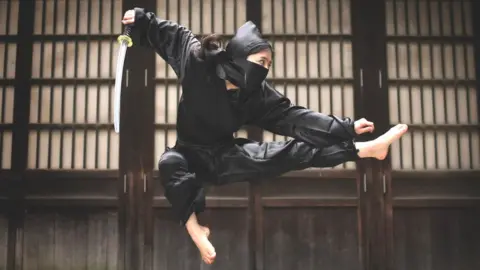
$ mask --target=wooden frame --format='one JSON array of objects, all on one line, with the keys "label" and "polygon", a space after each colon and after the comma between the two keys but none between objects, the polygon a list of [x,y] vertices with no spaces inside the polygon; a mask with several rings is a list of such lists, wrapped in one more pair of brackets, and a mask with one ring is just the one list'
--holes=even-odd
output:
[{"label": "wooden frame", "polygon": [[[0,193],[8,198],[0,202],[0,207],[8,215],[7,269],[22,269],[22,247],[17,246],[23,235],[25,210],[31,208],[50,209],[65,208],[86,209],[105,208],[118,210],[119,249],[118,269],[153,269],[155,253],[155,219],[169,204],[159,196],[159,182],[154,155],[154,133],[157,128],[174,128],[173,124],[155,124],[155,83],[159,81],[152,75],[156,64],[153,52],[135,48],[129,49],[124,69],[129,70],[129,86],[124,88],[125,97],[122,102],[122,132],[120,138],[120,161],[118,170],[81,171],[27,170],[29,129],[70,128],[96,129],[100,128],[111,129],[110,124],[58,125],[54,124],[42,125],[29,124],[30,97],[32,84],[53,83],[60,85],[90,83],[113,84],[113,79],[32,79],[33,42],[40,40],[60,41],[64,38],[77,41],[114,39],[116,35],[78,35],[72,36],[34,35],[35,1],[20,1],[21,19],[17,36],[2,36],[2,41],[17,42],[15,79],[0,80],[0,85],[13,84],[15,89],[14,124],[0,124],[0,130],[13,130],[12,170],[0,171]],[[237,191],[214,191],[207,204],[213,209],[235,209],[246,213],[248,243],[248,269],[268,270],[267,246],[269,237],[264,228],[271,225],[265,216],[273,209],[296,208],[317,208],[355,209],[358,258],[359,269],[395,269],[395,244],[394,211],[398,208],[480,208],[480,196],[469,194],[467,188],[479,191],[480,171],[439,171],[409,172],[392,170],[392,161],[390,155],[385,161],[367,160],[359,161],[355,170],[332,170],[310,171],[292,172],[277,180],[283,183],[294,182],[323,181],[318,185],[336,191],[332,198],[296,195],[290,198],[282,192],[269,196],[263,183],[246,184]],[[360,140],[372,139],[391,126],[388,111],[388,84],[408,84],[413,80],[389,79],[378,74],[387,74],[387,56],[386,45],[388,41],[420,41],[433,44],[448,40],[444,37],[388,37],[385,23],[385,0],[355,1],[351,0],[352,35],[280,34],[286,40],[352,40],[353,52],[353,79],[308,79],[312,82],[325,83],[352,83],[354,88],[355,117],[365,117],[375,122],[377,132]],[[457,37],[461,42],[474,42],[476,58],[476,74],[477,104],[480,109],[480,27],[480,18],[474,15],[480,12],[479,1],[472,1],[472,17],[474,21],[474,37]],[[253,21],[262,28],[262,1],[246,0],[246,19]],[[156,11],[157,0],[121,0],[124,7],[142,6]],[[432,198],[406,197],[417,188],[438,187]],[[438,125],[435,129],[479,131],[478,125]],[[262,140],[262,130],[248,127],[248,138]],[[275,78],[280,83],[302,83],[304,79],[290,78]],[[435,84],[472,83],[460,80],[432,80]],[[420,124],[411,126],[411,130],[425,130],[433,127]],[[455,186],[461,191],[457,197],[446,196]],[[276,38],[275,34],[267,34],[265,38]],[[168,78],[164,80],[173,84],[175,80]],[[69,197],[73,191],[77,192],[76,196]],[[419,79],[413,83],[425,83]]]}]

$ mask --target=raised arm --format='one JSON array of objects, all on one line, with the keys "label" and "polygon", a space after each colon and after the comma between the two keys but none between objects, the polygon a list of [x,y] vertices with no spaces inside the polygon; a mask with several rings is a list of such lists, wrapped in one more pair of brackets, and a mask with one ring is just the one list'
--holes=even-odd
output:
[{"label": "raised arm", "polygon": [[[146,46],[155,50],[173,69],[179,78],[183,78],[187,64],[196,49],[200,47],[200,43],[190,30],[176,22],[157,17],[153,12],[148,12],[146,9],[137,7],[133,9],[134,13],[134,29],[132,37],[135,44]],[[127,15],[128,11],[124,18],[124,22]]]},{"label": "raised arm", "polygon": [[263,85],[261,100],[255,107],[251,123],[252,124],[276,134],[292,137],[314,145],[318,147],[322,147],[353,139],[356,135],[354,128],[354,122],[349,118],[342,119],[332,115],[328,115],[313,111],[300,106],[293,105],[289,99],[278,92],[271,86],[266,81]]}]

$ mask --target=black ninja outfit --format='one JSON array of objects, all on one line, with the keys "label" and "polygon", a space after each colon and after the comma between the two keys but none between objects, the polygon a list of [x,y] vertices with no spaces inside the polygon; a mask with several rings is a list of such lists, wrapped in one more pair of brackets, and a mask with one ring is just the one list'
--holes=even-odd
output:
[{"label": "black ninja outfit", "polygon": [[[300,170],[312,167],[332,167],[358,158],[354,143],[355,134],[353,122],[350,118],[341,119],[309,110],[303,107],[294,105],[265,81],[268,70],[261,66],[246,60],[247,55],[268,47],[268,43],[262,39],[258,30],[253,23],[248,22],[240,28],[225,50],[206,51],[202,53],[201,44],[189,29],[174,22],[158,18],[152,13],[136,7],[134,34],[135,43],[154,49],[175,71],[181,82],[183,93],[178,108],[176,144],[162,155],[158,164],[162,184],[165,189],[165,195],[171,205],[176,220],[183,226],[193,212],[198,213],[205,209],[205,199],[204,188],[205,184],[220,185],[243,181],[259,180],[276,177],[293,170]],[[245,125],[253,125],[277,134],[295,138],[287,141],[261,143],[242,138],[234,138],[232,134]],[[227,91],[225,78],[238,86],[239,90]]]}]

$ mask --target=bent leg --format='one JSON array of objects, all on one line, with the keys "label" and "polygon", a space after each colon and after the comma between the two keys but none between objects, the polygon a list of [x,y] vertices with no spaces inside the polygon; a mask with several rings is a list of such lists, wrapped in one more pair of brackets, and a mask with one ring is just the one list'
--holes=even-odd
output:
[{"label": "bent leg", "polygon": [[174,150],[170,150],[162,155],[158,165],[162,184],[165,190],[165,196],[172,206],[172,209],[177,220],[179,220],[180,224],[185,226],[192,240],[198,248],[203,260],[210,265],[215,260],[215,250],[208,239],[210,232],[208,228],[199,225],[196,214],[204,211],[205,205],[205,197],[202,186],[199,185],[194,173],[189,172],[188,167],[188,163],[185,157],[180,153]]},{"label": "bent leg", "polygon": [[184,225],[192,213],[199,213],[203,211],[205,207],[205,197],[202,186],[196,178],[196,175],[188,171],[188,163],[185,157],[181,153],[174,150],[169,150],[162,155],[158,164],[161,182],[165,192],[165,196],[172,206],[172,208],[175,218],[179,221],[180,225]]}]

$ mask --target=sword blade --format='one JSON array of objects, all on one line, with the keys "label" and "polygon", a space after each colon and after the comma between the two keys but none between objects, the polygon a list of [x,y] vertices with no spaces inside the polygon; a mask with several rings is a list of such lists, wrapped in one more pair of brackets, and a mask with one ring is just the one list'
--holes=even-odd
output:
[{"label": "sword blade", "polygon": [[115,79],[114,98],[114,129],[116,133],[119,133],[120,125],[120,109],[121,93],[123,74],[123,69],[126,52],[127,48],[127,43],[123,41],[120,45],[118,54],[117,59],[117,63]]}]

